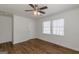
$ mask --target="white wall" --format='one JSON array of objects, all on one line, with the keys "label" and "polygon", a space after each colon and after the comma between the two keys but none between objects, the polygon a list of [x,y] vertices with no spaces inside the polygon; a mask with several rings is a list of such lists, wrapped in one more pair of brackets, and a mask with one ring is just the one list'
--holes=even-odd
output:
[{"label": "white wall", "polygon": [[0,15],[0,43],[2,43],[12,41],[12,17],[8,16],[4,16]]},{"label": "white wall", "polygon": [[29,39],[34,38],[35,34],[35,30],[34,32],[35,28],[34,25],[35,27],[34,23],[35,24],[34,22],[36,22],[32,19],[31,19],[24,17],[15,15],[13,16],[14,22],[13,21],[14,25],[14,35],[13,33],[14,37],[14,41],[13,39],[14,43],[13,41],[14,45],[16,43],[18,43],[29,40]]},{"label": "white wall", "polygon": [[[41,19],[40,18],[37,22],[37,30],[38,38],[48,41],[53,43],[58,44],[62,46],[64,46],[72,49],[77,50],[79,51],[79,8],[75,9],[61,13],[54,15],[52,15],[52,16]],[[45,36],[42,32],[42,25],[41,25],[43,21],[48,20],[52,20],[60,18],[58,19],[63,18],[64,18],[65,22],[65,27],[64,34],[65,32],[64,36],[48,35],[46,34]]]}]

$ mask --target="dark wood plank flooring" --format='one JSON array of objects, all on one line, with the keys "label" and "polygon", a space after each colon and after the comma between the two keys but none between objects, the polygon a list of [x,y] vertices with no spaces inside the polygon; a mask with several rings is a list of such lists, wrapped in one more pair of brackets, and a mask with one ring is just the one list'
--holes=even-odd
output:
[{"label": "dark wood plank flooring", "polygon": [[6,43],[0,44],[0,51],[6,51],[10,54],[79,54],[79,52],[66,48],[62,47],[58,45],[47,42],[39,39],[33,39],[29,40],[25,42],[20,43],[13,45],[10,43]]}]

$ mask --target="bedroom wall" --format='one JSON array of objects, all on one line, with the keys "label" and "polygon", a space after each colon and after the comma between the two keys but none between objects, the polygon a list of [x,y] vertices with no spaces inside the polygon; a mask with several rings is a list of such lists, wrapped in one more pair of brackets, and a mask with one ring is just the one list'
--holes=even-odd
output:
[{"label": "bedroom wall", "polygon": [[12,41],[12,17],[11,16],[1,15],[0,16],[0,43],[2,43]]},{"label": "bedroom wall", "polygon": [[12,35],[14,35],[13,40],[14,45],[16,43],[18,43],[29,40],[30,39],[35,38],[35,26],[34,28],[35,24],[35,22],[34,24],[35,20],[24,17],[16,15],[14,15],[13,18],[14,22],[13,20],[14,27],[14,31],[13,29],[14,34]]},{"label": "bedroom wall", "polygon": [[[37,24],[37,32],[38,36],[37,37],[46,41],[60,45],[65,47],[73,49],[79,51],[79,25],[78,27],[79,23],[79,8],[77,8],[72,10],[71,10],[57,14],[53,15],[40,19],[38,19]],[[48,20],[61,19],[59,18],[64,18],[65,25],[64,23],[65,27],[64,28],[64,34],[65,32],[64,36],[60,36],[49,34],[51,35],[45,34],[43,34],[42,31],[42,22]]]}]

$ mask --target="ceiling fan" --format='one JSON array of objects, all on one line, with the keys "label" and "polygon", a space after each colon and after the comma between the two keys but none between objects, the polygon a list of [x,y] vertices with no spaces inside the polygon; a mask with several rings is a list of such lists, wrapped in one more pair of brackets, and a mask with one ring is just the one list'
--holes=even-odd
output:
[{"label": "ceiling fan", "polygon": [[46,6],[39,8],[40,7],[36,4],[29,4],[29,6],[30,6],[34,9],[32,10],[25,10],[26,12],[31,11],[33,11],[33,14],[37,16],[37,15],[44,14],[46,13],[43,11],[42,10],[49,8]]}]

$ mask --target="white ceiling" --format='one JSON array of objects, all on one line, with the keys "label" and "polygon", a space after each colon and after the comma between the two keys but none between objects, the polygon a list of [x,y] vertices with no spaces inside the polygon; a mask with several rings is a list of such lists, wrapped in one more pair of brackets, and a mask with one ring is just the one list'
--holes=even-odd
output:
[{"label": "white ceiling", "polygon": [[25,4],[0,4],[0,14],[4,13],[4,12],[10,15],[12,14],[16,14],[20,15],[31,18],[36,19],[34,18],[39,18],[44,17],[49,15],[58,13],[64,11],[76,8],[78,8],[79,6],[78,4],[39,4],[39,7],[45,6],[44,5],[48,7],[48,9],[44,10],[42,10],[46,12],[46,14],[38,16],[34,16],[32,12],[25,12],[24,10],[32,9],[29,5]]}]

